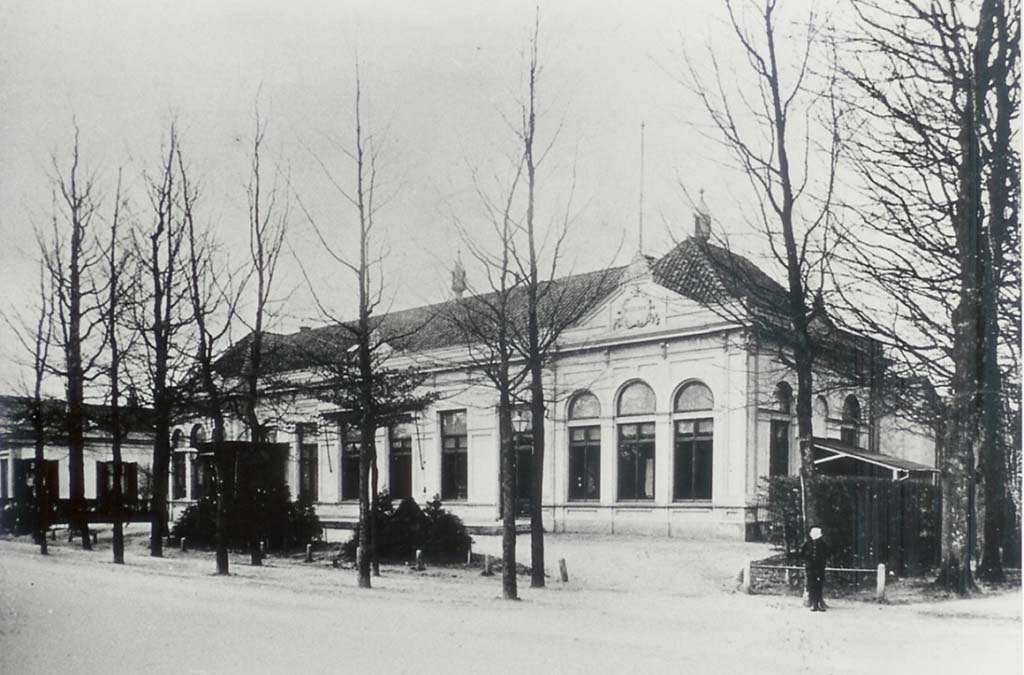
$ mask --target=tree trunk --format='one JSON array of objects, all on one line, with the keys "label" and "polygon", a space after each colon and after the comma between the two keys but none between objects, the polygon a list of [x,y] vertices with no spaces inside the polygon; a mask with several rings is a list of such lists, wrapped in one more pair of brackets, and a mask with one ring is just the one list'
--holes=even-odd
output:
[{"label": "tree trunk", "polygon": [[973,489],[973,448],[971,434],[960,421],[956,407],[952,406],[947,416],[941,473],[942,506],[941,563],[936,585],[946,590],[962,595],[968,594],[974,586],[970,564],[973,534],[970,493]]},{"label": "tree trunk", "polygon": [[214,419],[213,443],[214,461],[216,469],[215,483],[217,500],[215,518],[215,546],[216,574],[221,575],[229,575],[228,525],[227,520],[233,489],[233,478],[224,445],[225,435],[223,417],[219,416]]},{"label": "tree trunk", "polygon": [[543,517],[543,489],[545,450],[545,404],[541,365],[539,359],[531,364],[531,382],[532,456],[531,515],[531,588],[541,588],[545,586],[545,563]]},{"label": "tree trunk", "polygon": [[813,448],[812,405],[812,360],[797,353],[795,360],[798,385],[797,396],[797,425],[800,456],[800,475],[802,479],[804,528],[803,537],[811,527],[820,525],[815,491],[814,487],[815,471]]},{"label": "tree trunk", "polygon": [[170,419],[161,395],[156,403],[156,422],[154,428],[153,478],[150,547],[150,556],[155,557],[163,557],[163,539],[167,531],[167,510],[168,506],[167,495],[169,472]]},{"label": "tree trunk", "polygon": [[[500,486],[502,498],[502,585],[503,599],[518,600],[516,570],[516,526],[515,521],[516,509],[514,449],[512,441],[511,408],[510,396],[507,385],[500,388],[499,399],[500,471]],[[501,365],[504,373],[504,382],[508,383],[508,366],[507,361]]]},{"label": "tree trunk", "polygon": [[112,337],[111,392],[111,419],[112,441],[113,476],[112,500],[113,504],[113,560],[115,564],[124,564],[124,542],[123,525],[124,511],[123,507],[124,499],[122,486],[123,482],[124,467],[122,462],[120,408],[118,399],[119,395],[119,387],[117,381],[119,368],[116,341],[116,337]]},{"label": "tree trunk", "polygon": [[370,496],[371,504],[370,515],[369,550],[373,577],[380,577],[380,567],[377,548],[378,536],[379,501],[378,492],[378,470],[377,457],[374,444],[374,451],[371,458],[370,477],[370,488],[371,492]]},{"label": "tree trunk", "polygon": [[44,427],[42,415],[42,403],[39,393],[39,388],[37,383],[37,390],[33,405],[34,447],[34,482],[36,489],[36,507],[37,511],[36,536],[41,555],[48,555],[48,546],[46,537],[49,523],[48,483],[44,466],[44,450],[45,446]]},{"label": "tree trunk", "polygon": [[357,564],[358,584],[359,588],[371,588],[370,541],[370,505],[369,494],[371,445],[373,441],[374,428],[370,418],[370,414],[365,408],[362,414],[361,425],[359,476],[359,531],[357,555]]}]

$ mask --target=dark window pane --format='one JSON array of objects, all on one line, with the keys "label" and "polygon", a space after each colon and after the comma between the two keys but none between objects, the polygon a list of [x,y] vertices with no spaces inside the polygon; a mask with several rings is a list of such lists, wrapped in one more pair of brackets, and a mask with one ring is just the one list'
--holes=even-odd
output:
[{"label": "dark window pane", "polygon": [[412,495],[412,438],[400,429],[392,429],[389,445],[390,456],[389,461],[389,494],[396,499],[403,499]]},{"label": "dark window pane", "polygon": [[769,476],[784,476],[789,474],[789,454],[790,446],[789,442],[790,428],[789,422],[774,419],[771,423],[769,470]]},{"label": "dark window pane", "polygon": [[574,501],[591,500],[598,500],[600,496],[600,455],[599,426],[573,429],[573,439],[570,444],[569,463],[569,499]]},{"label": "dark window pane", "polygon": [[465,410],[444,412],[440,415],[442,434],[442,492],[441,496],[443,500],[465,500],[468,494],[467,483],[467,454],[468,440],[466,430],[466,414]]},{"label": "dark window pane", "polygon": [[172,462],[172,499],[186,499],[186,454],[182,452],[174,452]]},{"label": "dark window pane", "polygon": [[303,443],[300,447],[300,458],[299,467],[300,471],[298,496],[300,500],[313,502],[318,500],[318,443]]},{"label": "dark window pane", "polygon": [[673,484],[673,499],[677,500],[712,499],[713,462],[713,421],[709,419],[677,421],[676,426]]},{"label": "dark window pane", "polygon": [[654,498],[655,467],[655,446],[653,436],[654,424],[640,425],[620,425],[619,430],[618,487],[618,500],[646,500]]}]

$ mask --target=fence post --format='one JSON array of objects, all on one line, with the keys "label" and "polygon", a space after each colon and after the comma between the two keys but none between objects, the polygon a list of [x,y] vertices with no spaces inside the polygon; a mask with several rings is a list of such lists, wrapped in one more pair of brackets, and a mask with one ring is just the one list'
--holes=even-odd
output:
[{"label": "fence post", "polygon": [[558,560],[559,561],[560,577],[562,582],[568,582],[569,578],[568,577],[567,567],[566,562],[564,558]]},{"label": "fence post", "polygon": [[481,575],[488,576],[493,576],[492,567],[492,560],[490,555],[486,553],[484,563],[484,569]]},{"label": "fence post", "polygon": [[742,589],[745,594],[752,594],[752,566],[751,561],[748,560],[745,564],[743,572]]},{"label": "fence post", "polygon": [[306,551],[305,562],[309,563],[313,561],[312,544],[307,544]]},{"label": "fence post", "polygon": [[423,559],[423,554],[421,549],[417,549],[415,553],[415,569],[418,571],[422,571],[425,569]]},{"label": "fence post", "polygon": [[186,537],[181,537],[180,540],[180,548],[181,552],[187,552],[187,541]]},{"label": "fence post", "polygon": [[886,567],[884,563],[880,563],[877,567],[876,578],[876,600],[880,602],[884,602],[885,598],[886,574]]}]

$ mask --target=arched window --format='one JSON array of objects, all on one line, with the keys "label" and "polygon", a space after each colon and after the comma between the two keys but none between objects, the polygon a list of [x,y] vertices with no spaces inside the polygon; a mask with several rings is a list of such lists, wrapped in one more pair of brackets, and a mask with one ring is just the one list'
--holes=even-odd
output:
[{"label": "arched window", "polygon": [[777,383],[774,394],[774,409],[779,412],[787,415],[792,413],[792,397],[793,393],[792,388],[787,382],[784,381]]},{"label": "arched window", "polygon": [[815,398],[813,406],[813,418],[814,434],[823,437],[828,437],[828,431],[829,405],[824,395],[820,395]]},{"label": "arched window", "polygon": [[575,395],[570,403],[568,412],[569,422],[569,454],[568,495],[570,501],[596,501],[600,499],[600,426],[596,423],[601,414],[600,403],[596,396],[588,391],[582,391]]},{"label": "arched window", "polygon": [[172,449],[179,449],[183,447],[184,435],[181,429],[175,429],[172,434],[171,443]]},{"label": "arched window", "polygon": [[823,420],[827,420],[829,413],[829,407],[827,401],[824,396],[819,395],[816,399],[814,405],[814,413],[815,417],[819,417]]},{"label": "arched window", "polygon": [[674,407],[674,412],[691,412],[712,410],[714,406],[714,398],[709,388],[701,382],[692,382],[683,386],[679,391],[676,396]]},{"label": "arched window", "polygon": [[[654,500],[655,468],[655,421],[618,423],[618,500]],[[643,381],[634,381],[626,386],[620,393],[616,412],[620,416],[631,416],[653,414],[655,410],[655,398],[653,390]]]},{"label": "arched window", "polygon": [[678,501],[693,500],[710,500],[712,495],[713,457],[713,419],[710,414],[714,407],[714,398],[710,389],[703,382],[695,381],[682,386],[676,396],[673,408],[677,416],[674,422],[674,456],[673,499]]},{"label": "arched window", "polygon": [[651,414],[655,412],[655,398],[653,390],[645,383],[641,381],[634,381],[626,386],[620,393],[618,403],[617,414],[621,416]]},{"label": "arched window", "polygon": [[844,443],[855,446],[859,446],[859,429],[861,421],[861,408],[858,398],[853,395],[848,395],[844,401],[842,418],[841,439]]},{"label": "arched window", "polygon": [[205,429],[199,424],[194,424],[190,433],[190,445],[194,448],[198,448],[200,444],[205,443],[206,437]]},{"label": "arched window", "polygon": [[596,396],[588,391],[583,391],[574,396],[569,406],[568,416],[570,420],[587,419],[600,417],[600,403]]}]

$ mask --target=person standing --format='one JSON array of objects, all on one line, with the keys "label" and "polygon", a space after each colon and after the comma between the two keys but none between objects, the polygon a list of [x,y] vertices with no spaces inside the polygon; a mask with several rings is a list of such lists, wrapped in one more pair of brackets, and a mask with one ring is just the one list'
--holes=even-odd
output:
[{"label": "person standing", "polygon": [[827,611],[823,598],[824,577],[829,550],[820,527],[811,527],[809,537],[802,547],[801,554],[804,560],[809,598],[812,611]]}]

